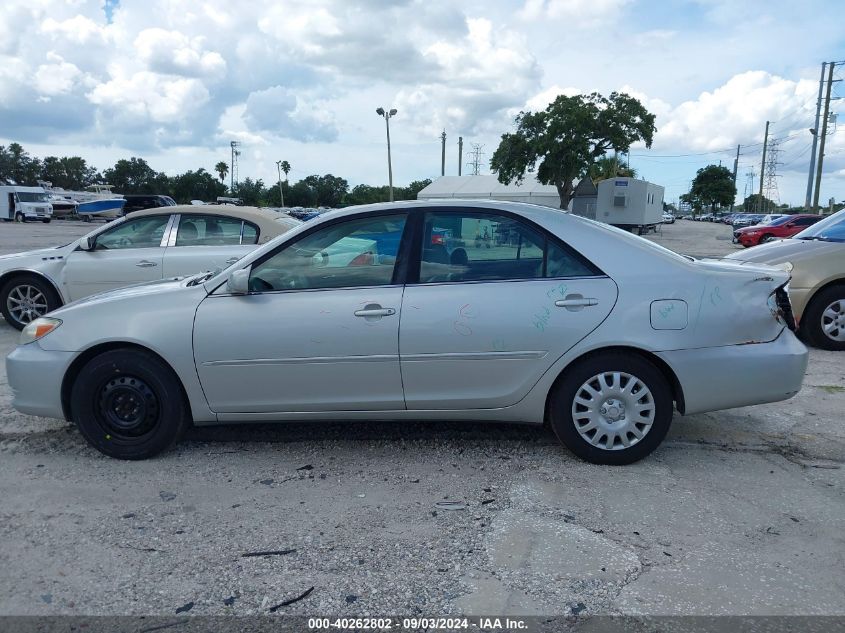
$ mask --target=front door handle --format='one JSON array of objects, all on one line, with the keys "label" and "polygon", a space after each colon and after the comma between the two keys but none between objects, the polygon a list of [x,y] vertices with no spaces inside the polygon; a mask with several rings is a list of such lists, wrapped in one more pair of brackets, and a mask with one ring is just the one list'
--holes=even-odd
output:
[{"label": "front door handle", "polygon": [[574,294],[572,295],[568,295],[563,299],[555,301],[555,305],[558,307],[563,307],[571,311],[575,311],[583,309],[585,307],[594,306],[598,304],[598,300],[595,298],[588,298],[578,294]]},{"label": "front door handle", "polygon": [[384,308],[378,304],[368,304],[362,309],[354,311],[354,316],[368,318],[377,318],[394,315],[396,311],[392,308]]},{"label": "front door handle", "polygon": [[154,267],[158,265],[156,262],[154,262],[147,260],[142,260],[137,263],[136,264],[137,267],[147,268],[148,267]]}]

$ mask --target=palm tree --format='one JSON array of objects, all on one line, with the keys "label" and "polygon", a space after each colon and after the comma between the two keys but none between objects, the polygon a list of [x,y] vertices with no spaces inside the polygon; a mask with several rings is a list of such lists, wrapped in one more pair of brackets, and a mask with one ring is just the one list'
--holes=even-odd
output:
[{"label": "palm tree", "polygon": [[285,179],[287,182],[287,176],[291,169],[291,167],[288,161],[284,160],[283,160],[280,165],[281,170],[285,173]]},{"label": "palm tree", "polygon": [[589,169],[589,175],[595,185],[600,181],[616,177],[636,177],[637,173],[635,169],[623,165],[617,156],[604,156],[596,161]]},{"label": "palm tree", "polygon": [[214,170],[218,173],[221,183],[224,182],[225,178],[229,171],[229,166],[223,161],[219,161],[215,166]]}]

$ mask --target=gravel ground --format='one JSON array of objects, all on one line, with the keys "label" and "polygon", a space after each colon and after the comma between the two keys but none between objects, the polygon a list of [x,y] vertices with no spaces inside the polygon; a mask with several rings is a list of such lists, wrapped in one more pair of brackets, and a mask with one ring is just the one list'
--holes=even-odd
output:
[{"label": "gravel ground", "polygon": [[[220,427],[194,430],[176,450],[150,462],[130,463],[111,460],[88,448],[78,432],[66,423],[21,415],[12,410],[4,370],[0,368],[0,513],[0,614],[37,615],[80,614],[261,614],[313,587],[313,593],[275,613],[352,615],[537,614],[750,614],[845,614],[845,470],[845,365],[842,354],[812,350],[804,389],[789,402],[677,418],[663,446],[640,464],[619,468],[593,466],[576,460],[545,430],[520,426],[467,424],[324,423]],[[680,221],[651,238],[682,253],[719,256],[733,250],[728,226]],[[0,253],[56,244],[87,232],[89,225],[55,222],[49,225],[0,225]],[[0,321],[0,351],[12,351],[18,334]]]}]

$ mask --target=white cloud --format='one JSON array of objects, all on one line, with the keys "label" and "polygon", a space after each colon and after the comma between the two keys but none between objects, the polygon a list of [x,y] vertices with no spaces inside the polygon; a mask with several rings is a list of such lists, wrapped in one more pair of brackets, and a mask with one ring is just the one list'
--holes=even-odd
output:
[{"label": "white cloud", "polygon": [[267,132],[277,136],[305,142],[310,141],[332,142],[337,138],[338,132],[331,114],[325,107],[317,103],[309,103],[298,97],[295,93],[280,86],[275,86],[265,90],[253,92],[247,99],[243,119],[247,124],[249,130]]},{"label": "white cloud", "polygon": [[577,28],[595,27],[607,22],[615,20],[626,6],[634,0],[526,0],[521,14],[523,18],[530,20],[550,19],[571,20]]},{"label": "white cloud", "polygon": [[52,53],[47,56],[50,63],[40,65],[34,75],[34,86],[37,92],[41,95],[50,97],[68,93],[73,89],[83,76],[82,72],[76,65],[65,62],[61,56]]},{"label": "white cloud", "polygon": [[180,75],[188,77],[199,77],[220,78],[226,73],[226,62],[218,52],[204,50],[204,37],[189,38],[180,32],[158,28],[144,29],[134,41],[134,45],[141,59],[150,70],[161,73]]}]

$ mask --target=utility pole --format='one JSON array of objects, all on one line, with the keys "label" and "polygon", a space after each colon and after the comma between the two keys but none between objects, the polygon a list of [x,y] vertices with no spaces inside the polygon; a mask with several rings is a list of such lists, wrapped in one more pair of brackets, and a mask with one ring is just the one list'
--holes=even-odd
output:
[{"label": "utility pole", "polygon": [[765,172],[766,156],[768,141],[768,134],[770,122],[766,121],[765,133],[762,154],[761,170],[759,188],[759,196],[757,208],[758,212],[764,212],[763,194],[764,174]]},{"label": "utility pole", "polygon": [[825,139],[827,132],[827,127],[833,79],[833,71],[836,63],[830,61],[828,71],[828,79],[825,98],[824,114],[822,120],[821,138],[819,144],[815,189],[813,196],[813,203],[812,212],[816,214],[819,210],[818,205],[823,164],[825,144]]},{"label": "utility pole", "polygon": [[442,147],[441,156],[441,176],[445,176],[445,171],[446,149],[446,133],[444,129],[441,135],[441,143]]},{"label": "utility pole", "polygon": [[[737,173],[738,167],[738,161],[740,153],[740,145],[737,146],[737,151],[733,166],[733,182],[736,190]],[[733,212],[735,203],[735,196],[731,204],[730,208],[730,212]]]},{"label": "utility pole", "polygon": [[822,62],[821,72],[814,127],[810,132],[813,136],[811,156],[810,158],[807,187],[805,201],[805,207],[808,211],[812,210],[811,202],[812,198],[816,153],[818,141],[818,135],[824,78],[826,62]]},{"label": "utility pole", "polygon": [[459,155],[458,160],[458,176],[462,176],[462,164],[463,140],[462,136],[459,136],[458,143],[458,151]]}]

